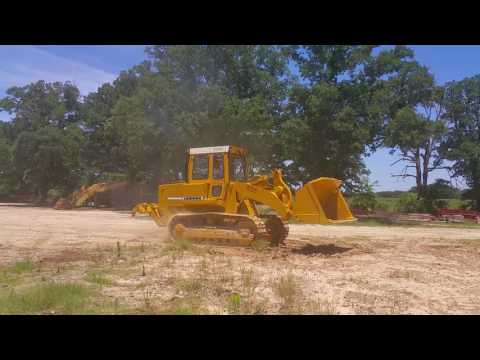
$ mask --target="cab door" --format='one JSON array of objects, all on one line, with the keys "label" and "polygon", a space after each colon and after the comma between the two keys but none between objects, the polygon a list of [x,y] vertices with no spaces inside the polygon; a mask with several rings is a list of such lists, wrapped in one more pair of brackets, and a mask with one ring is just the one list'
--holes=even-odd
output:
[{"label": "cab door", "polygon": [[205,198],[216,199],[223,198],[224,193],[225,171],[225,153],[216,153],[214,154],[200,154],[190,155],[189,178],[189,183],[194,184],[206,184],[206,193],[204,194]]}]

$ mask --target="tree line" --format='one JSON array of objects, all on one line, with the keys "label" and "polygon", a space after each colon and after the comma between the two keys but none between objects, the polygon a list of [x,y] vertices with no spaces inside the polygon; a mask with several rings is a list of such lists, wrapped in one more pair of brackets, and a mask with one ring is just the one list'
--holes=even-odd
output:
[{"label": "tree line", "polygon": [[430,172],[447,167],[454,177],[463,177],[470,188],[470,195],[480,209],[480,75],[440,86],[428,68],[417,61],[412,50],[404,45],[386,49],[375,46],[319,45],[276,46],[160,45],[146,47],[145,61],[121,73],[115,81],[101,85],[97,91],[82,97],[75,84],[39,81],[22,87],[10,87],[0,102],[0,109],[11,114],[11,121],[0,123],[0,193],[34,193],[43,200],[51,188],[67,194],[81,185],[118,179],[155,184],[177,180],[183,176],[185,151],[188,147],[233,144],[248,148],[259,171],[264,173],[275,167],[281,168],[290,184],[298,184],[320,176],[328,176],[344,179],[347,191],[361,191],[368,171],[362,159],[383,146],[399,152],[405,168],[398,176],[415,178],[419,198],[427,188]]}]

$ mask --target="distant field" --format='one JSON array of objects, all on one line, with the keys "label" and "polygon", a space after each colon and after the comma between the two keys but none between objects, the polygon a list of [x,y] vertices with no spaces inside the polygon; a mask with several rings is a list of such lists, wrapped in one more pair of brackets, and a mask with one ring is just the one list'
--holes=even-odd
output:
[{"label": "distant field", "polygon": [[378,204],[377,208],[383,210],[388,211],[392,211],[390,212],[396,211],[397,206],[398,198],[388,197],[377,197]]},{"label": "distant field", "polygon": [[[397,211],[397,205],[399,198],[397,197],[377,197],[378,205],[377,209],[379,210],[392,211]],[[445,200],[448,204],[448,208],[453,209],[460,209],[462,205],[466,203],[467,202],[459,199],[445,199]]]},{"label": "distant field", "polygon": [[338,224],[338,226],[361,226],[374,227],[378,226],[383,227],[387,226],[402,227],[414,227],[429,228],[436,227],[434,228],[471,229],[475,229],[480,230],[480,224],[479,224],[472,220],[466,220],[462,223],[449,223],[438,221],[427,222],[409,221],[394,221],[396,220],[378,218],[374,219],[366,219],[360,218],[357,222],[341,224]]}]

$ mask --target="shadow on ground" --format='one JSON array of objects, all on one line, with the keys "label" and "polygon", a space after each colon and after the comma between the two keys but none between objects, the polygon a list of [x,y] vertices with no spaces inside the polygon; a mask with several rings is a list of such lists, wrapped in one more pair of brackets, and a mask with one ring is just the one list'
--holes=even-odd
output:
[{"label": "shadow on ground", "polygon": [[334,244],[316,245],[309,244],[297,249],[293,249],[292,252],[296,254],[307,255],[314,255],[318,254],[328,256],[330,256],[343,253],[353,249],[352,247],[346,247],[338,246]]}]

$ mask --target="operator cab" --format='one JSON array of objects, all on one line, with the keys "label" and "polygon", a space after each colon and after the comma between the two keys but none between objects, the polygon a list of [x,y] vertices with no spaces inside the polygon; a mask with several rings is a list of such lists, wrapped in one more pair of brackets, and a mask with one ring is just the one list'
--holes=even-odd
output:
[{"label": "operator cab", "polygon": [[218,146],[214,147],[210,147],[190,148],[188,152],[188,161],[187,176],[188,182],[192,182],[196,180],[210,180],[208,179],[231,181],[245,181],[249,175],[248,173],[246,157],[248,151],[236,146]]},{"label": "operator cab", "polygon": [[232,181],[246,181],[249,175],[246,158],[247,154],[246,150],[236,146],[231,145],[227,146],[204,147],[196,148],[190,148],[188,152],[187,171],[187,183],[207,183],[211,191],[209,197],[221,197],[224,192],[224,185]]}]

